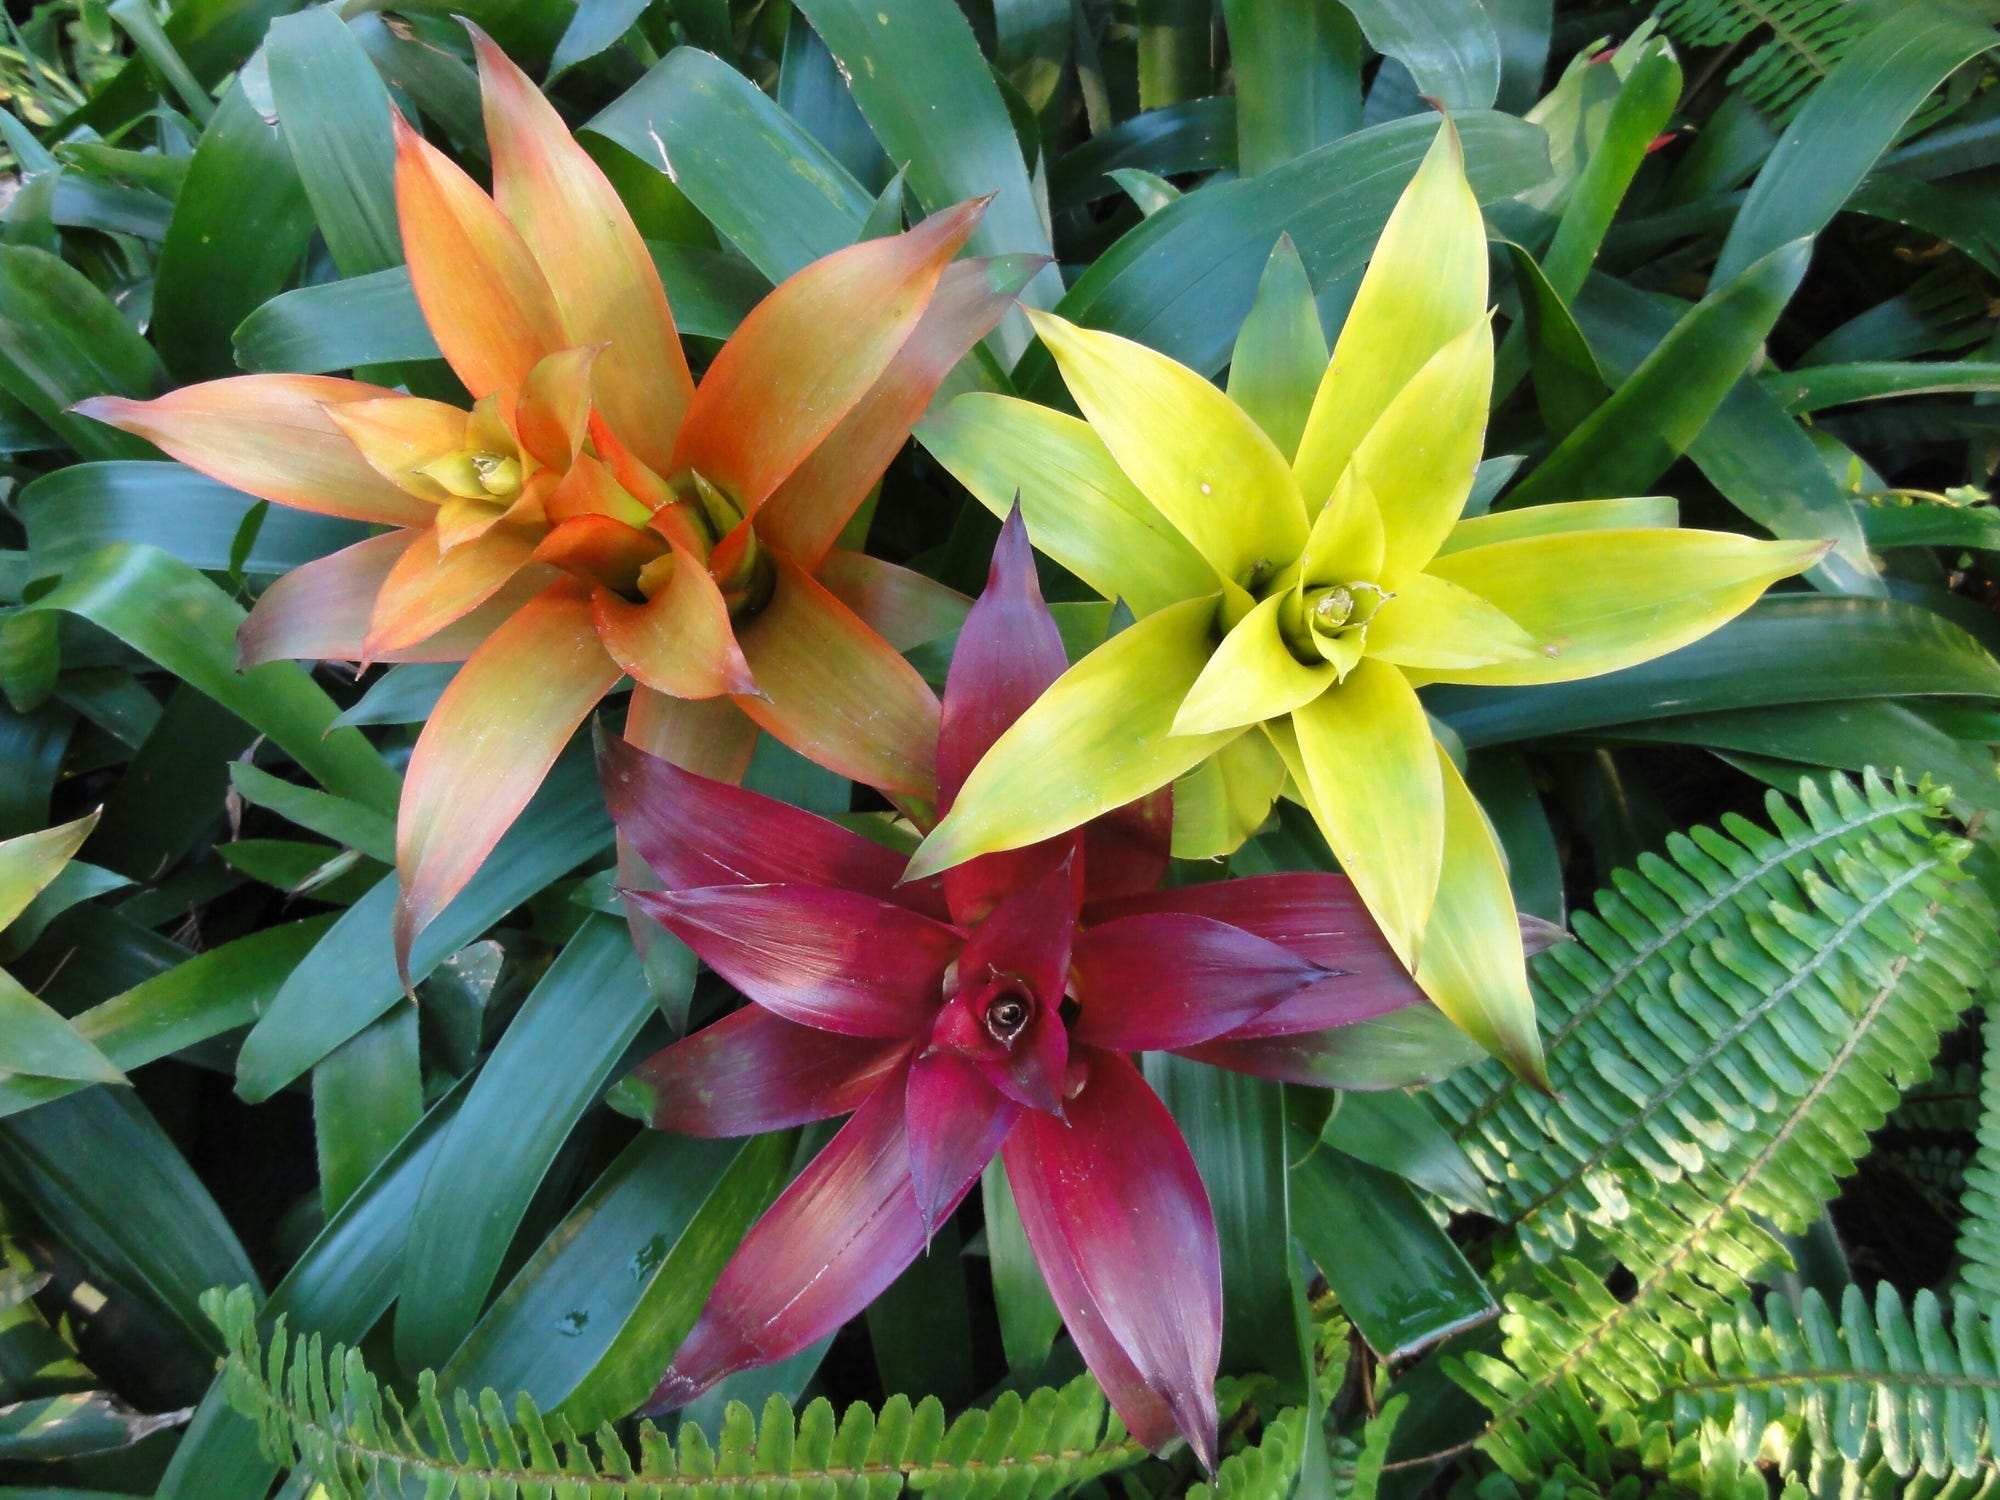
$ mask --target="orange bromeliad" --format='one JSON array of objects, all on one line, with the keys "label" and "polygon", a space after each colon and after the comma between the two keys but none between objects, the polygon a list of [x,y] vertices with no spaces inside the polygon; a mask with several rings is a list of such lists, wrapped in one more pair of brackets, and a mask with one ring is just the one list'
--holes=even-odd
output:
[{"label": "orange bromeliad", "polygon": [[862,242],[805,267],[756,306],[695,385],[654,262],[612,187],[530,80],[484,36],[475,34],[495,185],[492,197],[397,117],[396,190],[402,237],[418,302],[445,358],[475,399],[469,411],[350,379],[258,374],[190,386],[149,402],[96,397],[77,410],[140,436],[211,477],[273,502],[393,528],[283,577],[258,600],[238,639],[244,665],[280,657],[465,662],[420,735],[405,780],[398,827],[397,959],[492,851],[584,716],[625,675],[634,682],[627,737],[711,777],[739,778],[760,728],[831,768],[915,808],[934,800],[938,701],[897,650],[952,627],[966,601],[925,578],[835,544],[947,374],[995,324],[1039,258],[953,262],[984,206],[964,203],[899,236]]}]

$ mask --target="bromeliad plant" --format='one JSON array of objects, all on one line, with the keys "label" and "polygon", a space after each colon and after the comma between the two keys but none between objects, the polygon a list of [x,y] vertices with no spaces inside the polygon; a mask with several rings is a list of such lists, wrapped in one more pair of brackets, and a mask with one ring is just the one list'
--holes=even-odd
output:
[{"label": "bromeliad plant", "polygon": [[1520,686],[1595,676],[1659,656],[1710,632],[1747,608],[1770,583],[1810,566],[1827,547],[1673,528],[1673,502],[1646,498],[1550,504],[1466,519],[1493,383],[1485,230],[1448,120],[1386,226],[1329,362],[1311,290],[1289,245],[1279,245],[1236,346],[1227,395],[1162,353],[1049,315],[1031,315],[1086,421],[1003,396],[962,396],[920,431],[931,451],[993,509],[1020,487],[1036,545],[1109,597],[1124,597],[1144,618],[1072,668],[996,742],[911,865],[914,876],[1047,838],[1217,759],[1216,775],[1200,791],[1221,802],[1229,834],[1201,852],[1226,853],[1259,825],[1282,790],[1302,800],[1417,984],[1473,1038],[1529,1079],[1544,1071],[1503,857],[1470,790],[1432,730],[1416,690],[1429,682]]},{"label": "bromeliad plant", "polygon": [[[655,1408],[679,1406],[730,1372],[788,1356],[852,1318],[906,1267],[999,1151],[1035,1258],[1074,1339],[1131,1432],[1155,1449],[1179,1432],[1209,1469],[1216,1463],[1215,1376],[1221,1340],[1221,1265],[1209,1203],[1181,1133],[1128,1054],[1163,1048],[1265,1076],[1312,1079],[1316,1041],[1425,1000],[1339,875],[1279,875],[1155,892],[1167,866],[1168,795],[1157,793],[1050,838],[905,883],[903,858],[888,847],[793,807],[698,776],[614,740],[603,747],[604,778],[616,822],[665,886],[632,897],[754,1003],[656,1055],[620,1088],[629,1106],[656,1126],[698,1135],[746,1135],[854,1112],[849,1122],[746,1237],[652,1398]],[[965,623],[946,684],[938,752],[941,804],[948,809],[974,764],[1066,667],[1061,640],[1041,596],[1018,511],[1004,529],[986,587]]]},{"label": "bromeliad plant", "polygon": [[493,197],[397,118],[396,198],[414,291],[442,352],[475,400],[469,410],[340,378],[262,374],[212,381],[148,401],[95,397],[75,410],[144,437],[194,469],[273,502],[393,528],[288,575],[260,598],[238,641],[243,665],[284,657],[466,662],[428,721],[408,767],[398,824],[397,958],[485,860],[583,718],[624,675],[636,684],[626,731],[636,740],[725,778],[741,775],[760,727],[813,758],[914,808],[934,798],[935,695],[881,634],[963,605],[933,581],[835,544],[947,373],[997,322],[1039,257],[951,263],[985,206],[965,202],[898,236],[862,243],[804,268],[755,308],[695,385],[656,268],[620,199],[535,86],[488,38],[474,32],[494,174]]}]

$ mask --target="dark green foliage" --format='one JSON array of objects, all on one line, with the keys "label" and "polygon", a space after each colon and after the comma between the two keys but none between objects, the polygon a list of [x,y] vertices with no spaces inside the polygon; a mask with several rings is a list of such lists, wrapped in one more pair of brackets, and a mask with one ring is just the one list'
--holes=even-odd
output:
[{"label": "dark green foliage", "polygon": [[1727,76],[1729,84],[1740,87],[1752,102],[1778,118],[1787,117],[1811,87],[1825,78],[1872,20],[1868,12],[1853,0],[1663,0],[1655,13],[1664,31],[1688,47],[1729,47],[1754,39]]}]

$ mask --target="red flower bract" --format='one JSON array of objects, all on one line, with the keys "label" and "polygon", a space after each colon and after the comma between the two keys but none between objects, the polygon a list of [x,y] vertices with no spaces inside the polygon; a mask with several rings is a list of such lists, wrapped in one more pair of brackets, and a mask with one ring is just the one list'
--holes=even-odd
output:
[{"label": "red flower bract", "polygon": [[[901,1272],[1001,1151],[1030,1245],[1074,1339],[1129,1430],[1155,1448],[1182,1434],[1205,1465],[1214,1465],[1222,1274],[1211,1206],[1177,1126],[1127,1054],[1222,1046],[1227,1067],[1311,1081],[1311,1035],[1425,1001],[1340,876],[1271,876],[1161,892],[1171,809],[1163,793],[1040,845],[982,857],[931,880],[902,885],[903,857],[833,823],[608,741],[601,762],[616,822],[665,887],[632,897],[755,1003],[649,1059],[631,1080],[656,1126],[699,1135],[743,1135],[854,1111],[850,1120],[747,1235],[654,1394],[656,1409],[681,1404],[730,1372],[790,1355],[856,1314]],[[946,684],[937,757],[942,809],[984,752],[1066,666],[1017,512],[1003,531],[986,588],[966,620]]]}]

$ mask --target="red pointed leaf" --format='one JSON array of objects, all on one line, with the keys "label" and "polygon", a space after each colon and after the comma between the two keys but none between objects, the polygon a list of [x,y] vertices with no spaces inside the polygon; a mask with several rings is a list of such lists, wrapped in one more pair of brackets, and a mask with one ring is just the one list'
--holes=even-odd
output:
[{"label": "red pointed leaf", "polygon": [[854,1111],[902,1062],[910,1049],[907,1043],[847,1037],[795,1024],[752,1004],[654,1054],[620,1085],[629,1098],[644,1094],[650,1099],[649,1122],[653,1127],[703,1137],[760,1134]]},{"label": "red pointed leaf", "polygon": [[907,1123],[913,1191],[927,1236],[985,1168],[1020,1113],[1019,1106],[996,1091],[974,1065],[947,1051],[919,1056],[912,1065],[906,1092]]},{"label": "red pointed leaf", "polygon": [[1076,939],[1073,981],[1081,1009],[1072,1029],[1077,1042],[1123,1052],[1182,1048],[1231,1031],[1328,976],[1327,971],[1292,952],[1240,928],[1189,914],[1161,913],[1125,917],[1086,930]]},{"label": "red pointed leaf", "polygon": [[1173,816],[1172,784],[1090,821],[1083,827],[1086,900],[1095,901],[1151,891],[1165,878],[1171,863],[1171,839]]},{"label": "red pointed leaf", "polygon": [[632,893],[631,900],[674,932],[720,975],[754,1001],[792,1021],[845,1035],[889,1038],[922,1036],[942,1002],[943,975],[964,942],[955,929],[874,897],[821,885],[733,885]]},{"label": "red pointed leaf", "polygon": [[1134,1435],[1157,1449],[1178,1429],[1212,1472],[1218,1438],[1214,1389],[1221,1341],[1221,1269],[1213,1216],[1195,1164],[1171,1117],[1129,1060],[1115,1052],[1085,1052],[1086,1078],[1063,1119],[1026,1113],[1004,1147],[1007,1172],[1031,1247],[1084,1358]]},{"label": "red pointed leaf", "polygon": [[885,1081],[752,1229],[726,1267],[694,1329],[685,1340],[652,1396],[648,1410],[677,1408],[729,1373],[786,1357],[832,1331],[867,1306],[922,1250],[926,1237],[910,1180],[910,1160],[905,1131],[905,1082],[900,1069]]}]

